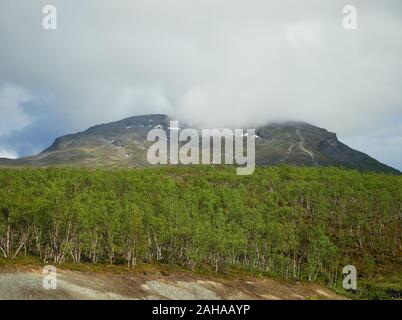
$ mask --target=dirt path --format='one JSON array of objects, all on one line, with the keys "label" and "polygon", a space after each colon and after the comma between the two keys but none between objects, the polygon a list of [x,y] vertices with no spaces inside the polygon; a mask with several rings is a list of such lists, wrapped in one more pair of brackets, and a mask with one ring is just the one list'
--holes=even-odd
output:
[{"label": "dirt path", "polygon": [[289,147],[288,152],[289,153],[291,153],[292,152],[294,147],[298,146],[302,143],[300,142],[298,142],[294,144]]},{"label": "dirt path", "polygon": [[298,129],[297,128],[296,133],[297,135],[300,140],[300,141],[290,146],[288,150],[288,153],[291,153],[296,146],[299,146],[302,151],[309,155],[314,165],[318,167],[318,164],[316,160],[315,161],[315,156],[313,152],[305,148],[304,144],[305,140],[305,139],[302,135]]},{"label": "dirt path", "polygon": [[141,274],[98,274],[83,272],[62,270],[57,272],[57,289],[44,290],[42,269],[34,268],[26,271],[0,273],[0,299],[99,299],[103,300],[116,299],[179,299],[201,300],[208,299],[212,300],[227,299],[340,299],[342,298],[327,288],[314,284],[295,282],[283,282],[265,278],[244,280],[236,279],[231,280],[215,278],[211,279],[186,273],[176,273],[168,275],[156,274],[147,275]]}]

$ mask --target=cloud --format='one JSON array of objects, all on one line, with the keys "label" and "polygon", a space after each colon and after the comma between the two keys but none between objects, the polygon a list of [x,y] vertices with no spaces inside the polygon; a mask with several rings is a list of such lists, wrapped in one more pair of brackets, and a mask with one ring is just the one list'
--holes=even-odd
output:
[{"label": "cloud", "polygon": [[18,156],[15,152],[11,151],[8,151],[0,148],[0,158],[5,158],[14,159],[18,158]]},{"label": "cloud", "polygon": [[[358,29],[350,32],[342,28],[343,4],[336,0],[321,1],[269,0],[209,0],[199,1],[177,0],[121,0],[117,3],[104,0],[87,0],[79,4],[66,0],[20,2],[11,0],[3,0],[0,4],[0,35],[2,40],[0,54],[0,80],[18,87],[31,94],[32,101],[16,100],[10,104],[0,104],[0,112],[7,115],[0,127],[8,136],[7,144],[30,150],[41,150],[49,141],[33,131],[48,123],[50,137],[55,138],[56,134],[73,132],[101,122],[108,122],[132,115],[155,112],[167,113],[184,120],[210,126],[232,126],[255,125],[278,120],[301,120],[336,131],[346,143],[381,156],[381,142],[374,147],[372,136],[389,141],[389,159],[402,158],[395,130],[384,136],[379,134],[383,127],[392,126],[390,119],[402,119],[402,94],[400,88],[402,77],[402,1],[354,0],[358,15]],[[58,8],[58,28],[55,32],[42,30],[42,7],[50,2]],[[4,138],[0,137],[0,143],[5,144]]]},{"label": "cloud", "polygon": [[1,113],[0,122],[0,137],[2,136],[11,134],[14,131],[21,129],[30,124],[30,119],[24,111],[23,108],[23,104],[29,102],[31,99],[29,95],[21,88],[17,86],[9,84],[0,84],[0,109]]}]

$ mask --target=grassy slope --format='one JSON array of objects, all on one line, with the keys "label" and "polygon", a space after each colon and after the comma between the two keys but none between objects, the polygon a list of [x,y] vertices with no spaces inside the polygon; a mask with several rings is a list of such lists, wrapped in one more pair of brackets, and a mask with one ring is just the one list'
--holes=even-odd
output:
[{"label": "grassy slope", "polygon": [[[123,186],[123,193],[132,191],[137,196],[155,206],[149,210],[152,215],[156,213],[156,209],[161,210],[160,203],[164,199],[172,200],[163,204],[174,206],[178,204],[176,196],[194,194],[193,202],[201,206],[207,201],[212,203],[211,210],[223,210],[228,215],[243,215],[243,210],[254,209],[253,214],[260,214],[264,210],[273,219],[278,214],[299,214],[305,219],[311,219],[312,216],[322,220],[319,225],[325,226],[325,233],[338,250],[337,269],[348,263],[354,264],[358,271],[358,293],[347,294],[341,287],[341,275],[337,275],[331,285],[341,293],[346,294],[353,298],[387,298],[398,297],[402,289],[400,238],[400,227],[402,196],[402,177],[358,172],[338,169],[296,168],[283,167],[273,168],[258,168],[253,176],[247,177],[237,177],[233,168],[196,167],[169,168],[105,171],[100,171],[73,169],[35,169],[0,170],[0,178],[3,194],[21,196],[29,185],[46,189],[49,183],[62,183],[80,188],[88,177],[102,183],[109,182],[111,190],[116,190]],[[248,274],[285,277],[280,268],[268,270],[229,264],[218,271],[225,276],[236,277]],[[67,260],[63,267],[81,270],[100,272],[120,272],[126,268],[122,266],[111,266],[107,263],[90,264],[85,262],[76,265]],[[179,270],[188,269],[185,265],[170,261],[163,263],[153,261],[149,263],[139,263],[133,270],[138,273],[148,270]],[[30,258],[18,257],[17,260],[1,259],[0,265],[8,266],[40,263],[38,258]],[[204,261],[194,271],[206,274],[214,274],[214,267]],[[281,247],[287,240],[283,238],[271,237],[263,241],[277,241],[276,246]],[[343,220],[343,225],[339,230],[332,224],[340,216]],[[286,217],[277,221],[280,225],[291,227]],[[313,280],[328,282],[324,274]],[[390,249],[389,242],[392,237],[398,243]],[[200,198],[197,194],[202,190],[209,196]],[[0,201],[2,208],[8,203],[4,196]],[[24,187],[13,185],[12,179],[19,181]],[[356,231],[362,229],[368,234],[356,235]],[[307,231],[314,230],[315,225],[304,227]],[[297,277],[306,280],[307,275],[302,273]],[[279,253],[288,256],[287,248]],[[352,237],[345,239],[350,230]],[[103,190],[104,186],[98,184],[97,188]],[[183,209],[190,209],[188,202]],[[198,209],[200,214],[205,214],[204,210]],[[233,206],[233,202],[240,207]],[[370,236],[376,239],[371,241]]]}]

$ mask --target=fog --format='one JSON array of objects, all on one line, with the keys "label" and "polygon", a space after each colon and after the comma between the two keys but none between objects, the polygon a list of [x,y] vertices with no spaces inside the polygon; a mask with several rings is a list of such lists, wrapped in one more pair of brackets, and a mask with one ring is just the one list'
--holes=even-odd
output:
[{"label": "fog", "polygon": [[[29,1],[1,0],[0,5],[0,156],[15,157],[36,153],[50,144],[57,136],[82,130],[92,125],[144,113],[165,113],[179,119],[206,127],[229,126],[234,127],[255,126],[268,122],[282,120],[305,121],[337,133],[342,141],[390,165],[402,169],[402,1],[354,0],[353,4],[357,9],[357,30],[345,30],[342,25],[344,4],[338,0],[317,1],[221,0],[139,0]],[[44,30],[42,26],[44,4],[53,4],[57,9],[57,30]]]}]

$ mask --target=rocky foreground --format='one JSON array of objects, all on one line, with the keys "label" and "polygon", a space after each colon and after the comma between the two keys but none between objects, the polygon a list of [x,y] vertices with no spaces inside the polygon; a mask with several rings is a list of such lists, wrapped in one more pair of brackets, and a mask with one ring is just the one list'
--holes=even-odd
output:
[{"label": "rocky foreground", "polygon": [[95,273],[64,270],[57,270],[57,289],[44,289],[42,269],[34,267],[15,272],[8,270],[0,270],[0,299],[31,299],[35,300],[48,299],[100,299],[105,300],[138,299],[166,299],[179,300],[183,299],[194,300],[247,299],[341,299],[343,298],[328,289],[315,284],[295,282],[288,282],[269,279],[241,279],[231,280],[220,278],[211,278],[179,272],[169,274],[163,273],[146,274],[142,273],[134,274],[121,274]]}]

